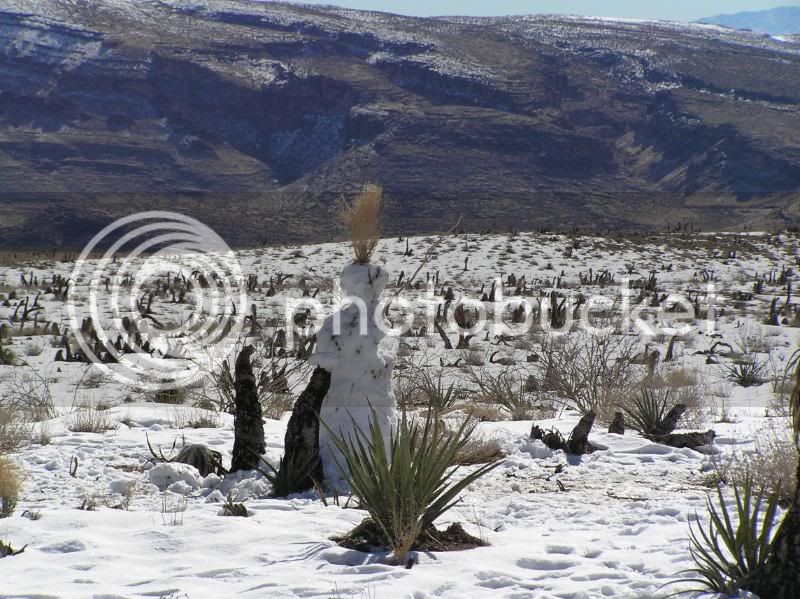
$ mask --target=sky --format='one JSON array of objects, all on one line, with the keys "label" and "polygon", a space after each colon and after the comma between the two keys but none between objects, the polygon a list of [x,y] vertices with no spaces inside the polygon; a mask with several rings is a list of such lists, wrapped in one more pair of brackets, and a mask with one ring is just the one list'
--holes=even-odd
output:
[{"label": "sky", "polygon": [[788,5],[795,6],[800,5],[800,0],[669,0],[665,1],[643,0],[328,0],[324,2],[304,1],[312,3],[337,5],[350,8],[382,11],[416,16],[457,15],[491,16],[495,15],[557,13],[634,18],[690,21],[719,14],[753,10],[761,10]]}]

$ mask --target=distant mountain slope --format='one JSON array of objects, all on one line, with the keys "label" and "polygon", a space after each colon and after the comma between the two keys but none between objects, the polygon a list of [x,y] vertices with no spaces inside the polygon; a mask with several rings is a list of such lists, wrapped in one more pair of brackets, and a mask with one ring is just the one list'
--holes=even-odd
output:
[{"label": "distant mountain slope", "polygon": [[768,33],[774,35],[783,35],[800,34],[800,6],[788,6],[760,11],[752,11],[720,15],[699,20],[700,23],[716,24],[737,29],[748,29],[755,32]]},{"label": "distant mountain slope", "polygon": [[434,232],[462,213],[465,228],[486,229],[586,226],[636,228],[692,221],[696,227],[723,228],[800,223],[800,45],[710,26],[628,22],[560,16],[422,19],[307,5],[225,0],[0,0],[0,244],[79,244],[111,218],[142,208],[171,208],[200,217],[234,244],[325,239],[335,233],[334,198],[366,181],[381,182],[392,199],[386,219],[387,232]]}]

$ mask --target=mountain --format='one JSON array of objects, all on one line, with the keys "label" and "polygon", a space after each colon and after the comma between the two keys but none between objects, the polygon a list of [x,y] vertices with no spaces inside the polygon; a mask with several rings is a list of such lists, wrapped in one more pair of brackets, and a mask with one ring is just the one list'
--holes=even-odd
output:
[{"label": "mountain", "polygon": [[775,35],[789,35],[800,34],[800,6],[786,6],[760,11],[751,11],[720,15],[699,20],[698,23],[715,24],[736,29],[748,30]]},{"label": "mountain", "polygon": [[338,233],[333,213],[336,198],[367,181],[381,182],[390,198],[384,223],[387,233],[438,231],[463,215],[462,227],[474,230],[590,227],[636,229],[691,221],[697,229],[784,225],[800,222],[800,45],[710,26],[552,16],[493,18],[415,18],[306,5],[222,0],[0,0],[0,245],[79,245],[114,217],[145,209],[171,209],[197,216],[235,245],[326,239]]}]

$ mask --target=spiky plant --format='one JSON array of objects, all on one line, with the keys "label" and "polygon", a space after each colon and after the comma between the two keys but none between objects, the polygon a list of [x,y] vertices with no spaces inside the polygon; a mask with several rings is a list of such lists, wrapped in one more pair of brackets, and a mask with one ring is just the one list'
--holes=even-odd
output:
[{"label": "spiky plant", "polygon": [[[800,583],[800,478],[797,481],[791,502],[778,531],[772,543],[770,555],[761,569],[752,576],[752,582],[748,588],[760,596],[772,599],[790,599],[796,597]],[[800,477],[800,349],[791,356],[787,369],[787,375],[793,372],[795,382],[790,404],[792,413],[792,428],[795,446],[798,453],[797,473]]]},{"label": "spiky plant", "polygon": [[362,187],[361,193],[351,202],[340,200],[339,207],[340,217],[344,225],[349,229],[356,263],[368,264],[380,238],[379,220],[381,207],[383,200],[383,191],[380,185],[374,184],[367,184]]},{"label": "spiky plant", "polygon": [[627,421],[632,429],[646,435],[658,430],[662,424],[668,411],[669,391],[661,392],[651,389],[643,388],[627,402],[619,405],[620,409],[624,412]]},{"label": "spiky plant", "polygon": [[259,466],[255,468],[272,484],[272,497],[287,497],[292,494],[306,490],[309,486],[307,482],[309,478],[313,481],[317,469],[318,459],[311,462],[301,462],[296,459],[286,459],[285,456],[281,458],[277,468],[259,455],[263,468]]},{"label": "spiky plant", "polygon": [[416,385],[417,390],[427,399],[428,406],[440,415],[450,410],[458,399],[459,391],[454,380],[447,386],[444,380],[443,371],[439,370],[436,376],[431,375],[428,371],[423,369]]},{"label": "spiky plant", "polygon": [[423,534],[433,528],[433,523],[459,501],[459,495],[471,484],[499,465],[499,461],[481,466],[460,479],[454,479],[459,468],[450,465],[457,461],[457,455],[468,442],[475,427],[468,418],[454,431],[446,432],[439,419],[429,410],[423,423],[410,423],[404,414],[387,443],[374,410],[368,432],[356,426],[354,435],[338,436],[332,431],[335,445],[342,455],[346,465],[337,460],[337,465],[343,476],[347,478],[363,509],[367,510],[371,520],[380,532],[383,542],[391,549],[395,563],[403,563],[406,555]]},{"label": "spiky plant", "polygon": [[741,486],[734,486],[735,512],[725,501],[721,487],[717,491],[717,502],[708,499],[709,521],[705,527],[698,522],[697,528],[690,526],[690,552],[696,566],[684,572],[695,574],[696,578],[683,579],[677,582],[692,582],[700,585],[684,592],[712,592],[732,595],[741,590],[748,590],[754,575],[764,567],[771,554],[771,544],[777,521],[778,504],[776,495],[768,495],[764,488],[756,489],[752,480],[749,476]]}]

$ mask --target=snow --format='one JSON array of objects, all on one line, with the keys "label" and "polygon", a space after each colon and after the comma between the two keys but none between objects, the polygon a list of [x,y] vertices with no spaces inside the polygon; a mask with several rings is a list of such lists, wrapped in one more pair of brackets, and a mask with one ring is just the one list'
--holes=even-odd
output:
[{"label": "snow", "polygon": [[[591,268],[636,280],[657,269],[659,286],[680,295],[705,287],[700,269],[716,273],[717,316],[710,331],[704,319],[691,319],[691,331],[677,343],[674,367],[697,371],[710,406],[699,429],[713,428],[719,436],[705,452],[662,447],[633,432],[614,436],[597,424],[589,439],[604,450],[573,459],[529,439],[532,421],[480,422],[476,435],[497,441],[507,455],[503,464],[470,487],[461,501],[437,525],[461,522],[467,531],[490,542],[488,547],[456,553],[420,553],[411,571],[387,565],[382,556],[343,549],[329,539],[359,524],[366,514],[329,493],[324,502],[315,491],[282,499],[269,498],[270,484],[257,472],[201,477],[194,468],[177,464],[151,464],[147,442],[168,456],[185,444],[202,443],[221,453],[226,465],[233,445],[233,417],[220,413],[218,428],[188,428],[180,411],[195,408],[158,404],[109,376],[93,388],[75,387],[87,372],[84,364],[55,362],[49,335],[12,337],[9,345],[28,365],[0,368],[0,388],[26,373],[47,376],[58,414],[36,426],[49,434],[49,445],[34,444],[11,455],[27,474],[15,516],[0,521],[0,538],[26,552],[0,561],[0,597],[189,597],[430,598],[653,598],[692,563],[688,549],[688,520],[704,516],[714,460],[754,449],[756,436],[767,427],[788,430],[788,419],[773,412],[773,383],[745,389],[732,385],[721,365],[706,364],[705,351],[718,339],[733,344],[746,331],[759,336],[779,372],[800,342],[800,329],[762,324],[773,297],[783,297],[777,286],[767,285],[765,293],[742,301],[736,294],[751,291],[755,277],[797,263],[798,237],[757,234],[678,235],[626,238],[521,233],[483,235],[469,234],[446,238],[417,278],[422,282],[439,271],[441,285],[452,286],[457,296],[476,298],[482,285],[509,274],[525,275],[536,296],[549,292],[560,275],[563,293],[618,297],[618,286],[581,286],[579,275]],[[249,294],[248,302],[257,304],[260,322],[283,317],[294,302],[304,301],[301,277],[311,291],[320,287],[317,307],[329,317],[349,291],[372,304],[385,283],[384,299],[394,294],[397,275],[416,271],[433,237],[410,238],[414,256],[405,255],[406,240],[382,239],[373,260],[371,288],[348,266],[351,254],[346,242],[237,251],[243,274],[257,273],[261,282],[277,271],[294,275],[276,297],[267,297],[262,289]],[[438,336],[381,338],[377,327],[360,348],[347,342],[336,352],[330,328],[319,331],[319,360],[349,361],[356,348],[372,358],[383,375],[374,380],[353,368],[341,369],[329,398],[347,405],[344,386],[358,385],[359,395],[386,398],[388,355],[398,343],[418,348],[397,358],[395,374],[453,363],[463,353],[444,349]],[[54,272],[68,277],[74,265],[39,256],[0,266],[0,294],[35,295],[18,280],[21,272],[49,281]],[[68,427],[75,402],[109,403],[103,412],[118,427],[99,433],[73,433]],[[286,414],[280,419],[265,419],[267,459],[275,465],[282,454]],[[42,294],[40,321],[64,322],[65,305],[52,294]],[[472,346],[523,361],[530,348],[498,345],[480,335]],[[569,433],[579,416],[568,409],[535,424]],[[222,517],[221,504],[229,498],[247,506],[249,518]],[[157,299],[154,308],[160,318],[171,317],[188,307]],[[666,322],[669,313],[646,307],[647,323]],[[445,366],[446,381],[466,382],[463,369]],[[75,298],[86,298],[90,280],[75,281]],[[15,306],[0,302],[0,318],[8,323]],[[45,349],[38,355],[25,355],[25,346],[33,341]],[[664,352],[668,338],[641,339]],[[435,303],[442,297],[430,297],[423,285],[417,295]],[[399,323],[401,314],[392,307],[389,314]],[[343,270],[342,291],[333,289]],[[20,517],[27,510],[41,518]]]}]

